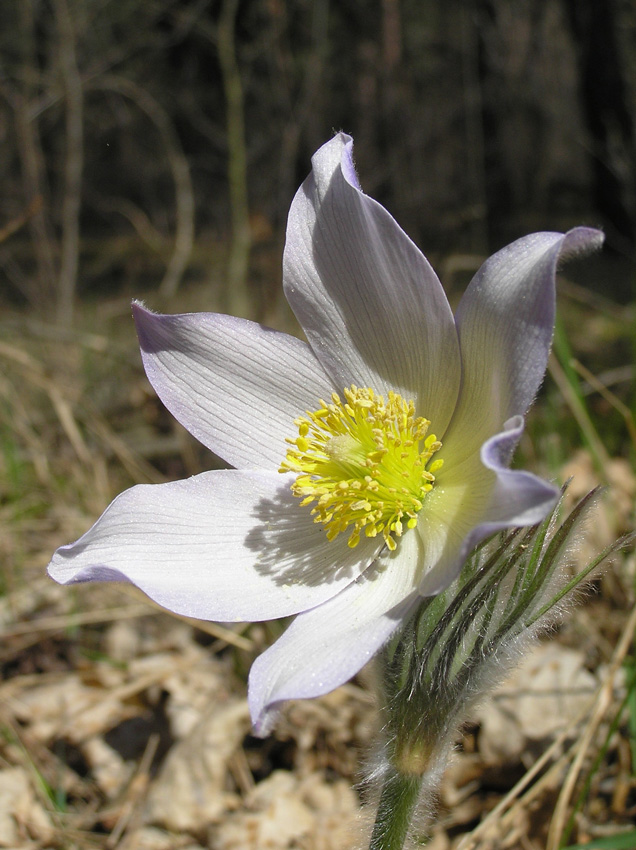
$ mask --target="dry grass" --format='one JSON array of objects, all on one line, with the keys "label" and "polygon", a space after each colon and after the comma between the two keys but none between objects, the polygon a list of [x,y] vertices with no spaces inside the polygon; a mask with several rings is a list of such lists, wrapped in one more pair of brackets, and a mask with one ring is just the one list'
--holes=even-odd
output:
[{"label": "dry grass", "polygon": [[[0,847],[121,850],[290,848],[338,850],[363,846],[369,820],[364,793],[353,790],[373,738],[375,715],[365,675],[323,699],[290,705],[273,738],[260,742],[251,736],[245,701],[245,676],[252,660],[277,634],[277,624],[233,627],[188,621],[162,613],[138,593],[124,587],[59,588],[45,577],[45,566],[54,548],[80,536],[118,491],[136,482],[157,482],[197,472],[216,463],[165,413],[145,382],[125,306],[104,304],[85,309],[79,326],[100,331],[63,334],[5,310],[0,345],[0,553],[2,558],[0,732]],[[495,697],[466,728],[444,785],[432,848],[558,850],[564,830],[574,843],[630,830],[636,811],[633,740],[636,706],[625,699],[634,662],[633,556],[624,553],[595,585],[596,593],[574,612],[554,639],[557,683],[547,689],[533,672]],[[633,525],[634,476],[626,460],[609,457],[603,471],[613,485],[590,531],[589,546],[596,550]],[[599,478],[588,453],[562,448],[561,477],[576,473],[573,489],[588,490]],[[523,698],[534,689],[536,729]]]}]

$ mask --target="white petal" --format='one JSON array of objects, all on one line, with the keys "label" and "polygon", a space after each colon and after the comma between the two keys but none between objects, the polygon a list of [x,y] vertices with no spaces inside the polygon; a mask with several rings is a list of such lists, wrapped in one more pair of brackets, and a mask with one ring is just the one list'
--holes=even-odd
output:
[{"label": "white petal", "polygon": [[312,173],[297,193],[290,211],[284,260],[284,291],[316,354],[338,386],[368,386],[385,395],[389,388],[416,402],[418,413],[432,420],[434,432],[443,434],[454,408],[460,383],[460,362],[456,331],[451,311],[440,282],[424,256],[383,207],[360,190],[352,160],[352,141],[341,133],[315,153]]},{"label": "white petal", "polygon": [[230,464],[239,468],[278,469],[286,453],[285,437],[298,436],[293,420],[308,409],[317,409],[320,398],[328,398],[333,390],[331,384],[307,343],[249,321],[219,314],[203,313],[175,315],[156,315],[136,303],[133,307],[145,370],[152,385],[167,408],[196,438]]},{"label": "white petal", "polygon": [[282,636],[253,663],[249,679],[249,703],[256,734],[266,735],[275,721],[277,704],[288,699],[313,697],[329,692],[350,679],[370,660],[401,624],[414,604],[421,559],[421,544],[418,535],[408,532],[400,539],[397,549],[392,554],[385,549],[381,557],[359,579],[326,603],[297,617]]},{"label": "white petal", "polygon": [[453,465],[440,471],[434,488],[426,497],[417,528],[425,542],[426,555],[425,570],[420,589],[421,595],[433,595],[444,589],[455,579],[471,550],[484,538],[497,531],[507,528],[529,526],[541,521],[555,505],[559,495],[559,489],[528,472],[507,469],[511,457],[523,431],[523,417],[517,416],[505,423],[505,429],[484,444],[479,455],[473,455],[457,466]]},{"label": "white petal", "polygon": [[514,415],[526,413],[544,377],[554,328],[555,306],[555,276],[559,260],[599,248],[603,234],[587,228],[577,228],[564,235],[557,233],[536,233],[518,240],[492,256],[480,269],[464,294],[456,314],[462,358],[462,386],[459,401],[449,431],[444,437],[444,451],[454,463],[478,450],[482,443],[500,430],[504,422]]},{"label": "white petal", "polygon": [[135,584],[160,605],[176,613],[207,620],[228,621],[263,620],[291,615],[324,602],[354,580],[376,556],[380,543],[364,538],[354,550],[349,548],[344,534],[329,543],[322,527],[312,522],[308,507],[303,508],[288,488],[293,477],[276,473],[226,470],[204,473],[186,480],[157,485],[139,485],[119,495],[94,526],[75,543],[58,549],[49,566],[49,575],[62,584],[87,581],[125,581]]}]

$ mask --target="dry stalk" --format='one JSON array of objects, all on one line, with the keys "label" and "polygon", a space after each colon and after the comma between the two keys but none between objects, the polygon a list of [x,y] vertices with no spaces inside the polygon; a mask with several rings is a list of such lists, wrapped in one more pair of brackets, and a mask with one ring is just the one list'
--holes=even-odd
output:
[{"label": "dry stalk", "polygon": [[2,638],[19,636],[25,634],[33,634],[40,635],[45,632],[55,632],[77,627],[77,626],[101,623],[152,615],[156,613],[146,605],[132,605],[127,608],[105,609],[96,611],[76,612],[60,615],[33,619],[2,629]]},{"label": "dry stalk", "polygon": [[[231,629],[214,622],[198,620],[181,615],[171,613],[170,616],[183,622],[217,639],[223,645],[231,645],[246,651],[251,651],[254,647],[253,641],[242,636],[240,632],[247,628],[247,624],[238,623]],[[138,600],[142,599],[153,611],[166,615],[165,610],[141,593],[137,588],[127,585],[122,585],[120,589],[128,595]]]},{"label": "dry stalk", "polygon": [[566,822],[569,803],[586,755],[598,729],[612,703],[615,679],[632,642],[636,628],[636,609],[635,607],[626,623],[611,661],[604,681],[598,691],[590,720],[577,745],[577,751],[559,796],[549,830],[546,850],[559,850],[560,840]]},{"label": "dry stalk", "polygon": [[105,848],[115,848],[128,830],[134,820],[134,816],[145,796],[150,780],[150,769],[161,737],[155,732],[149,738],[137,770],[129,785],[127,798],[123,802],[119,817],[105,844]]}]

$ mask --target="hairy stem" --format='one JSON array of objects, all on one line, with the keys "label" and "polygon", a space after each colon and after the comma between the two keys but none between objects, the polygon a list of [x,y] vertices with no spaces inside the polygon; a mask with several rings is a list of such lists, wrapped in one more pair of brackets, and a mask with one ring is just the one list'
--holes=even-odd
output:
[{"label": "hairy stem", "polygon": [[386,780],[382,790],[377,814],[369,850],[402,850],[419,797],[422,780],[422,776],[410,776],[393,772]]}]

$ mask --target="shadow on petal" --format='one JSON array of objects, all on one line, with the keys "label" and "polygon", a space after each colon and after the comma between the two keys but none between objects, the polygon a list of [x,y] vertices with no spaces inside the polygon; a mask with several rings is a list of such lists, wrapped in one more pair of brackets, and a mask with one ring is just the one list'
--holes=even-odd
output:
[{"label": "shadow on petal", "polygon": [[278,585],[299,584],[314,586],[328,582],[342,581],[348,578],[352,581],[358,577],[377,556],[382,546],[382,539],[362,538],[358,546],[352,549],[348,545],[348,533],[342,534],[332,541],[328,540],[322,524],[313,522],[309,506],[302,506],[298,498],[294,496],[288,486],[281,486],[273,498],[263,498],[256,505],[252,514],[256,521],[253,529],[248,532],[245,541],[245,546],[256,553],[255,567],[256,571],[271,578]]}]

